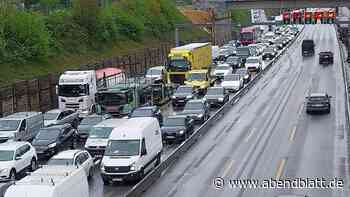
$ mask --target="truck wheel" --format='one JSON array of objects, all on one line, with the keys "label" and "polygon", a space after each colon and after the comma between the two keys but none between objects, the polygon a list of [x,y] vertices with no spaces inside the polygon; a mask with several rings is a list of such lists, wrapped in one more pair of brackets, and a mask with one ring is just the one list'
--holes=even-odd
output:
[{"label": "truck wheel", "polygon": [[32,158],[30,165],[30,171],[32,172],[36,170],[37,166],[37,162],[35,158]]}]

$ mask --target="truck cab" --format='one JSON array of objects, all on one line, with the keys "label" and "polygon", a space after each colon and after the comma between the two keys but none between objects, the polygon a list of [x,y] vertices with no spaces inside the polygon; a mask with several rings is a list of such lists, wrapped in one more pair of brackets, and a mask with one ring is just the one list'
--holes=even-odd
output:
[{"label": "truck cab", "polygon": [[95,103],[95,94],[97,91],[96,78],[96,74],[94,70],[87,71],[67,71],[59,77],[59,83],[57,88],[59,107],[59,109],[70,109],[75,110],[81,113],[86,113],[90,110],[91,105]]},{"label": "truck cab", "polygon": [[199,93],[204,95],[205,94],[208,87],[210,87],[213,82],[208,71],[209,70],[194,70],[190,71],[187,78],[186,79],[185,84],[194,87]]}]

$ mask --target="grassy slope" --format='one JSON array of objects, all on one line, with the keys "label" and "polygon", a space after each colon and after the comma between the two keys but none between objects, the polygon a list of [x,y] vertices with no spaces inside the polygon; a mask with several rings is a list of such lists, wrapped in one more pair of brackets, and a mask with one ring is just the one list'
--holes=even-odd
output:
[{"label": "grassy slope", "polygon": [[[56,57],[52,57],[44,62],[34,62],[23,65],[7,64],[0,64],[1,71],[0,74],[0,86],[12,83],[19,80],[29,80],[38,76],[46,75],[49,73],[61,72],[66,69],[73,68],[77,68],[81,65],[95,62],[99,60],[108,58],[124,54],[132,53],[134,50],[158,46],[162,42],[173,42],[174,38],[174,32],[170,32],[165,35],[165,39],[161,40],[150,36],[145,35],[141,42],[137,42],[130,40],[119,40],[118,43],[113,43],[109,46],[104,46],[103,49],[98,50],[91,49],[81,54],[69,54],[61,55]],[[195,30],[180,31],[180,36],[182,40],[193,40],[197,37],[201,37],[206,35],[206,33],[197,29]],[[179,12],[175,9],[174,12]]]}]

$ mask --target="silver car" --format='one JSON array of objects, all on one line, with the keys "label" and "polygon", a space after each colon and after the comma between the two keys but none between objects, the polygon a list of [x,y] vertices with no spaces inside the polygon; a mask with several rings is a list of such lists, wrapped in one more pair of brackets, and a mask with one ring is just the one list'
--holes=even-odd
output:
[{"label": "silver car", "polygon": [[63,110],[58,109],[54,109],[49,111],[44,114],[44,126],[47,127],[53,125],[69,123],[70,124],[76,129],[79,123],[79,113],[69,109]]}]

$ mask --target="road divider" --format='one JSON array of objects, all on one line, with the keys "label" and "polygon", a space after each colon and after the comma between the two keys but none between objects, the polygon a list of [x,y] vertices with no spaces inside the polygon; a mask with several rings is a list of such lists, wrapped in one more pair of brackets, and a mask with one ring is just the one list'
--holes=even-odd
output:
[{"label": "road divider", "polygon": [[287,47],[276,56],[273,60],[269,62],[267,66],[250,81],[244,88],[239,91],[226,103],[218,110],[203,124],[185,141],[179,146],[158,166],[149,173],[137,184],[126,194],[126,197],[137,197],[142,196],[142,193],[146,191],[162,174],[165,170],[176,162],[181,156],[185,154],[188,150],[199,138],[207,133],[211,127],[215,125],[219,119],[221,119],[233,106],[239,102],[240,98],[246,94],[267,72],[279,59],[299,37],[304,28],[304,25],[292,42],[289,43]]}]

